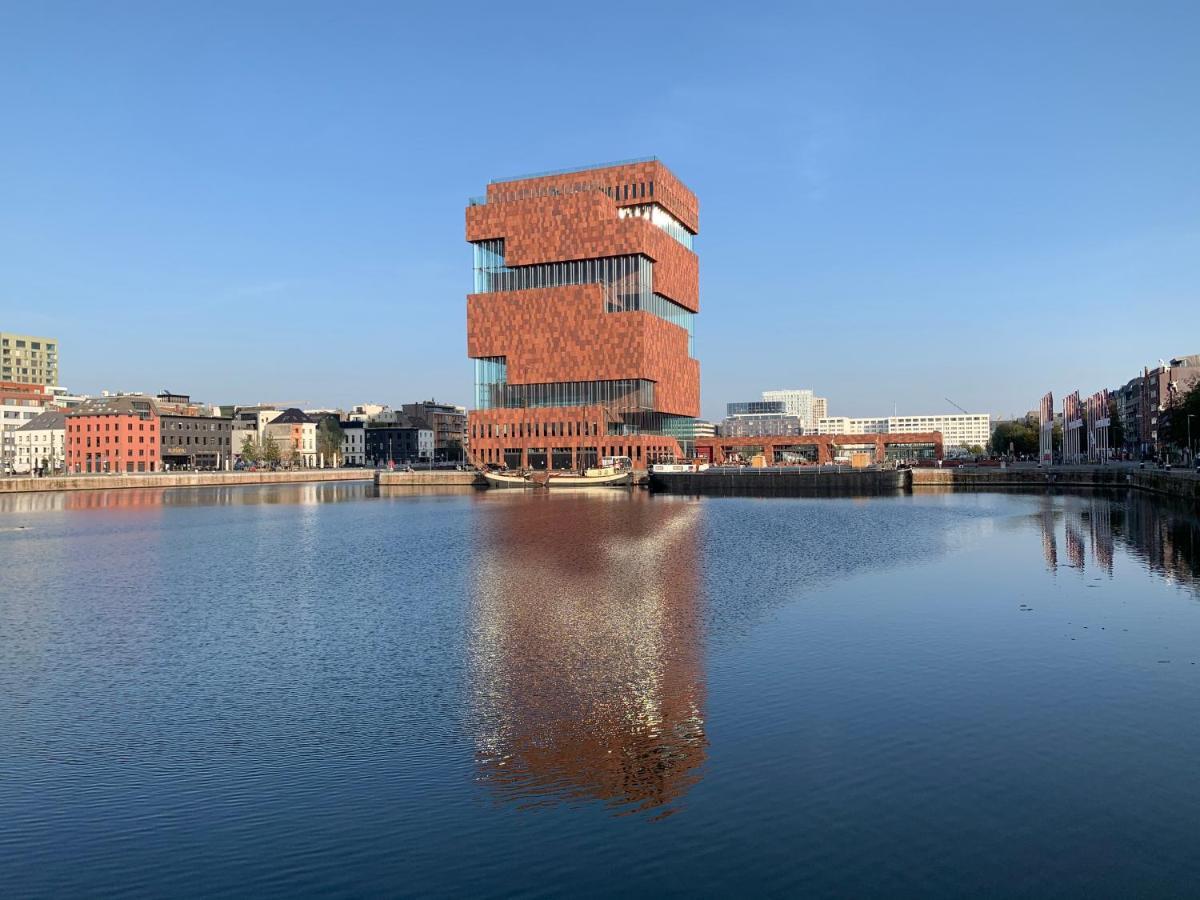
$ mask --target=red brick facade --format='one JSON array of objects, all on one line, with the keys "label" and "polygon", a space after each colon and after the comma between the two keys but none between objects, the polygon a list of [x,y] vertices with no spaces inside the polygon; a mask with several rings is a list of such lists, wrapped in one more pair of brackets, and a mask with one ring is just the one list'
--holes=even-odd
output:
[{"label": "red brick facade", "polygon": [[[638,255],[653,261],[653,293],[676,303],[675,313],[699,311],[698,256],[664,228],[637,214],[622,216],[620,207],[660,206],[693,234],[698,228],[697,198],[660,163],[653,161],[488,184],[486,204],[467,207],[466,238],[471,242],[503,240],[503,266],[510,268]],[[686,328],[643,308],[616,312],[606,310],[605,289],[599,282],[510,291],[498,290],[468,295],[467,352],[471,358],[504,358],[508,386],[628,381],[653,381],[653,409],[643,411],[673,417],[697,417],[700,409],[698,360],[691,358]],[[620,410],[596,406],[476,409],[469,416],[468,439],[476,463],[535,465],[527,450],[558,450],[559,465],[578,468],[598,457],[627,454],[637,467],[682,453],[674,437],[648,433],[626,434]]]},{"label": "red brick facade", "polygon": [[824,464],[833,462],[835,448],[846,446],[861,446],[873,448],[876,462],[885,462],[887,448],[905,445],[931,445],[936,459],[943,458],[943,440],[940,432],[923,433],[853,434],[833,435],[725,437],[721,436],[699,438],[696,442],[696,455],[718,465],[726,462],[734,453],[744,456],[762,453],[768,466],[776,462],[776,451],[804,447],[815,448],[817,457],[816,462]]},{"label": "red brick facade", "polygon": [[160,471],[159,452],[159,421],[157,416],[145,418],[130,414],[110,414],[82,415],[72,414],[67,417],[66,450],[67,471],[74,474],[151,472]]}]

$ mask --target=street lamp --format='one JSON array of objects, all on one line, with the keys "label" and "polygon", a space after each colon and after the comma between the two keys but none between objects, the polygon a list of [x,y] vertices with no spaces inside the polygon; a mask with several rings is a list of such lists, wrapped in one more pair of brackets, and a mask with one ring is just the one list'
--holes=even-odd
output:
[{"label": "street lamp", "polygon": [[1194,417],[1194,414],[1187,414],[1187,426],[1189,459],[1194,458],[1194,453],[1191,434],[1191,421]]}]

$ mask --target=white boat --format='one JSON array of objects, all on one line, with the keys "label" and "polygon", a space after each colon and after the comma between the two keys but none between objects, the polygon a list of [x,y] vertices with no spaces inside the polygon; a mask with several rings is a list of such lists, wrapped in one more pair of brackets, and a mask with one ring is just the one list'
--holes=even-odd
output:
[{"label": "white boat", "polygon": [[628,486],[632,481],[632,472],[626,468],[610,466],[586,469],[584,473],[538,471],[525,473],[513,472],[496,472],[484,471],[484,476],[491,488],[591,488]]},{"label": "white boat", "polygon": [[705,471],[709,468],[709,464],[705,462],[678,462],[674,463],[656,463],[650,466],[650,474],[666,474],[689,473],[700,472]]}]

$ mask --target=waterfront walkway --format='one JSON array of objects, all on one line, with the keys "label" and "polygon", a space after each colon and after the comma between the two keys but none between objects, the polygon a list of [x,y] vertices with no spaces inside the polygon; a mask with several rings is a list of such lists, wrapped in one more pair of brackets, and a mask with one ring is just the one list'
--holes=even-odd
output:
[{"label": "waterfront walkway", "polygon": [[190,472],[103,474],[85,474],[39,478],[23,477],[0,478],[0,494],[8,493],[186,487],[255,485],[293,483],[371,481],[376,473],[370,469],[298,469],[300,470],[245,472]]}]

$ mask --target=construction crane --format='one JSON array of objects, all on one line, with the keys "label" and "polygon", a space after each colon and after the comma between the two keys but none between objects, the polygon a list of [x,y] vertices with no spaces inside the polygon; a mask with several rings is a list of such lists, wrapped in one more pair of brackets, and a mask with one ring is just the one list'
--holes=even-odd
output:
[{"label": "construction crane", "polygon": [[953,406],[957,409],[964,414],[970,415],[967,410],[962,407],[949,398],[947,397],[943,399],[945,399],[949,404]]}]

